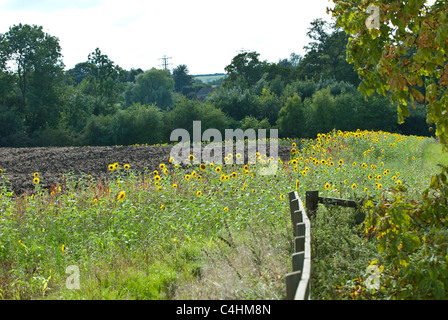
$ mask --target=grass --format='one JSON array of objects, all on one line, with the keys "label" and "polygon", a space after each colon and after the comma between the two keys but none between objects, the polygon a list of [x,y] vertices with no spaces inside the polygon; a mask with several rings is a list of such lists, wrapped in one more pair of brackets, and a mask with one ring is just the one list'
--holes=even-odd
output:
[{"label": "grass", "polygon": [[[27,195],[16,197],[7,191],[7,182],[4,176],[0,193],[0,297],[4,299],[285,299],[284,275],[291,271],[292,234],[287,193],[296,189],[303,198],[306,190],[318,189],[321,195],[352,199],[358,199],[366,196],[379,197],[387,190],[407,187],[406,197],[418,198],[429,182],[431,171],[422,168],[433,168],[435,152],[429,150],[438,148],[433,139],[380,132],[331,132],[311,140],[285,140],[278,144],[292,144],[291,162],[285,163],[261,155],[256,163],[248,165],[208,165],[191,164],[186,169],[162,163],[160,170],[138,174],[120,164],[118,168],[110,171],[108,181],[104,183],[83,175],[80,180],[70,175],[66,189],[57,186],[52,193],[40,189],[38,183],[33,197]],[[364,274],[366,266],[379,255],[374,242],[367,242],[361,233],[362,225],[355,210],[320,206],[317,215],[312,218],[313,262],[312,294],[315,299],[341,299],[340,288]],[[79,267],[80,288],[73,290],[66,287],[68,265]],[[279,165],[275,176],[261,175],[259,170],[271,161]]]},{"label": "grass", "polygon": [[443,148],[441,144],[433,142],[433,143],[428,144],[424,150],[423,161],[425,170],[434,170],[437,166],[439,164],[446,166],[448,166],[448,152],[443,151]]}]

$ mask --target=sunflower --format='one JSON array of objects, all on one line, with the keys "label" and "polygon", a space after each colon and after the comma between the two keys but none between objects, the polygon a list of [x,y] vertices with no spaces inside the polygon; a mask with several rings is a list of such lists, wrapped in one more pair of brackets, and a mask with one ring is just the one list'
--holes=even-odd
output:
[{"label": "sunflower", "polygon": [[177,188],[177,184],[173,184],[172,187],[172,188],[176,189]]},{"label": "sunflower", "polygon": [[184,178],[186,178],[184,179],[188,181],[189,179],[190,181],[191,176],[187,174],[187,176],[186,174]]},{"label": "sunflower", "polygon": [[232,178],[236,178],[237,177],[237,173],[236,172],[232,172],[231,176]]},{"label": "sunflower", "polygon": [[189,160],[192,161],[194,160],[194,155],[189,154],[191,155],[189,155]]},{"label": "sunflower", "polygon": [[118,169],[119,168],[119,164],[118,163],[114,163],[114,169]]},{"label": "sunflower", "polygon": [[356,183],[353,183],[351,186],[352,189],[355,189],[356,187]]},{"label": "sunflower", "polygon": [[154,178],[155,181],[157,182],[161,180],[161,177],[158,175],[157,174]]},{"label": "sunflower", "polygon": [[326,190],[329,190],[330,188],[330,184],[328,183],[326,183],[324,187],[325,187]]},{"label": "sunflower", "polygon": [[3,172],[2,168],[1,170],[0,168],[0,174],[4,173]]},{"label": "sunflower", "polygon": [[34,185],[35,184],[38,184],[39,182],[39,178],[35,177],[33,180]]},{"label": "sunflower", "polygon": [[119,201],[121,201],[125,198],[126,194],[124,191],[122,191],[118,194],[117,199]]},{"label": "sunflower", "polygon": [[215,168],[215,172],[219,173],[220,171],[221,173],[221,166],[220,168],[219,166]]},{"label": "sunflower", "polygon": [[228,207],[224,207],[223,211],[224,209],[224,212],[228,212],[229,208]]},{"label": "sunflower", "polygon": [[154,176],[159,175],[158,171],[156,170],[154,170],[153,173]]},{"label": "sunflower", "polygon": [[197,191],[196,195],[198,196],[196,197],[200,197],[202,194],[202,193],[199,189],[199,191]]},{"label": "sunflower", "polygon": [[205,171],[206,169],[206,165],[202,163],[200,165],[200,170]]},{"label": "sunflower", "polygon": [[125,170],[127,170],[131,167],[130,166],[129,164],[125,164],[124,167]]},{"label": "sunflower", "polygon": [[222,182],[226,180],[226,175],[224,174],[222,174],[220,178],[221,183]]},{"label": "sunflower", "polygon": [[162,170],[164,170],[166,167],[164,163],[160,163],[162,164],[159,164],[159,168]]},{"label": "sunflower", "polygon": [[280,200],[284,200],[285,199],[285,195],[283,194],[280,195]]},{"label": "sunflower", "polygon": [[193,171],[191,174],[191,176],[192,178],[196,176],[197,172],[196,174],[196,171]]},{"label": "sunflower", "polygon": [[382,184],[378,184],[377,188],[380,190],[382,189]]},{"label": "sunflower", "polygon": [[166,207],[162,204],[160,207],[161,210],[164,210],[165,208]]},{"label": "sunflower", "polygon": [[34,175],[35,178],[38,178],[39,177],[39,173],[37,172],[35,172]]}]

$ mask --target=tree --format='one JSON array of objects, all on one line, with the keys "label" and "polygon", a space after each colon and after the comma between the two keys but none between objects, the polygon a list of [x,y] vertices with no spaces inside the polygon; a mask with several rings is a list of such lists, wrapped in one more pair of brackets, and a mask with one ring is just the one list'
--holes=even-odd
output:
[{"label": "tree", "polygon": [[232,59],[231,64],[225,67],[225,70],[229,76],[222,82],[226,85],[231,85],[236,84],[244,88],[249,88],[255,84],[262,76],[267,63],[259,60],[259,53],[255,52],[245,52],[239,54]]},{"label": "tree", "polygon": [[257,115],[258,120],[267,119],[270,125],[274,125],[278,118],[279,111],[282,106],[282,102],[277,95],[270,90],[271,89],[264,88],[259,98],[259,111]]},{"label": "tree", "polygon": [[222,87],[215,91],[207,97],[206,102],[210,103],[215,107],[221,110],[228,116],[233,119],[237,121],[241,120],[247,116],[256,116],[258,112],[259,102],[259,97],[251,93],[249,89],[243,89],[236,85],[231,88]]},{"label": "tree", "polygon": [[174,82],[174,87],[175,91],[179,93],[182,92],[183,88],[186,87],[190,87],[193,85],[194,81],[193,76],[189,75],[188,67],[186,65],[182,64],[178,66],[173,70],[173,75],[172,75]]},{"label": "tree", "polygon": [[76,86],[82,82],[90,73],[91,69],[88,62],[83,62],[75,65],[75,67],[66,71],[66,75],[73,83]]},{"label": "tree", "polygon": [[25,123],[29,133],[33,132],[46,126],[55,126],[60,117],[60,99],[58,89],[62,85],[64,65],[62,61],[61,48],[57,38],[43,32],[43,27],[34,25],[21,24],[10,27],[8,32],[0,37],[0,66],[7,72],[15,75],[17,84],[23,104],[25,107],[24,113]]},{"label": "tree", "polygon": [[305,117],[304,106],[303,102],[301,98],[298,94],[294,94],[292,97],[288,97],[284,106],[280,110],[278,116],[278,122],[279,132],[281,137],[291,137],[299,138],[304,137],[305,133],[304,127],[305,125]]},{"label": "tree", "polygon": [[136,77],[136,83],[131,85],[126,89],[125,94],[126,105],[130,105],[134,103],[148,104],[156,104],[159,108],[163,110],[171,108],[173,101],[174,80],[169,75],[168,71],[153,68],[141,74]]},{"label": "tree", "polygon": [[300,61],[297,71],[300,79],[308,78],[317,81],[322,78],[327,79],[332,78],[338,81],[344,81],[349,82],[355,85],[359,85],[359,80],[357,74],[352,69],[348,63],[346,57],[346,46],[348,41],[348,37],[343,30],[321,19],[316,19],[311,22],[311,26],[306,35],[312,40],[305,48],[306,52],[305,56]]},{"label": "tree", "polygon": [[121,101],[121,92],[123,88],[123,84],[119,80],[123,70],[112,61],[97,48],[96,50],[88,55],[88,60],[84,66],[88,71],[87,75],[80,85],[84,93],[93,97],[95,102],[94,103],[93,114],[97,115],[102,114],[108,114],[113,113],[117,110],[116,105]]}]

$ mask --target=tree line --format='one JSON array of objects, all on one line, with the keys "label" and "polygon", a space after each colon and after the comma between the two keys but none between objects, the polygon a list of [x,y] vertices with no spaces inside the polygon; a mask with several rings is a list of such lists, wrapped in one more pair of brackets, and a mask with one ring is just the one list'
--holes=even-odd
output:
[{"label": "tree line", "polygon": [[78,63],[73,69],[65,70],[58,38],[45,33],[42,26],[22,24],[11,26],[6,34],[0,34],[0,147],[156,144],[170,142],[170,133],[177,128],[192,130],[193,121],[201,120],[203,129],[216,128],[224,133],[224,129],[279,129],[279,137],[300,138],[314,137],[317,133],[342,130],[370,129],[421,135],[429,135],[425,104],[418,103],[404,124],[397,123],[397,107],[391,103],[389,97],[374,93],[366,100],[357,88],[360,83],[358,76],[346,59],[347,34],[332,24],[316,18],[310,25],[307,35],[311,40],[303,57],[293,53],[290,57],[273,62],[262,61],[258,52],[246,52],[236,55],[225,69],[227,77],[215,84],[214,91],[204,99],[197,99],[197,92],[202,88],[211,86],[194,80],[186,65],[179,65],[172,72],[154,68],[145,71],[141,69],[123,70],[98,48],[88,55],[86,61]]}]

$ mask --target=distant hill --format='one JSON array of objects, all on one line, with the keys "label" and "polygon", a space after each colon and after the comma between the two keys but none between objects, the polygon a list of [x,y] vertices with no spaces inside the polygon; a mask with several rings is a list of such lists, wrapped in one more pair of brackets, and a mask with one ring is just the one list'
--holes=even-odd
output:
[{"label": "distant hill", "polygon": [[223,73],[216,73],[214,74],[209,74],[193,75],[194,78],[197,79],[201,80],[203,83],[208,84],[209,82],[217,80],[222,78],[226,78],[227,76],[227,74]]}]

